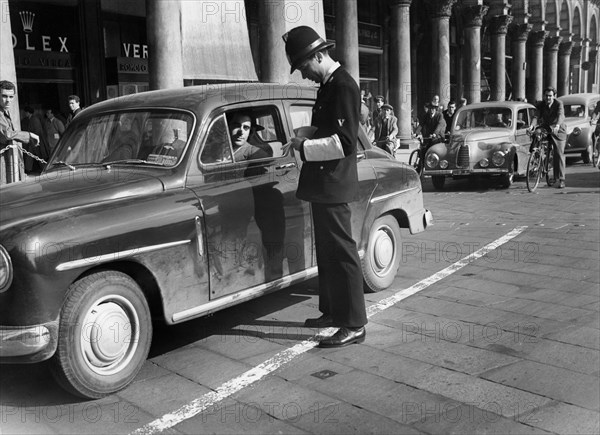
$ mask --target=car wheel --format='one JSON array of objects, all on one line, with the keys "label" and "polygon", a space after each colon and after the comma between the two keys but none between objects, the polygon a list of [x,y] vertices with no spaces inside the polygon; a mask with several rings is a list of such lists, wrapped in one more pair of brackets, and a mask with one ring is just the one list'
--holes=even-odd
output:
[{"label": "car wheel", "polygon": [[124,388],[133,381],[146,359],[150,348],[152,333],[151,315],[145,296],[137,284],[128,276],[122,273],[113,271],[105,271],[92,274],[75,282],[70,288],[61,312],[59,327],[58,347],[51,364],[51,371],[58,383],[69,392],[85,398],[96,399],[116,392]]},{"label": "car wheel", "polygon": [[592,158],[593,150],[591,144],[586,150],[581,153],[581,157],[583,161],[584,164],[589,164],[592,162]]},{"label": "car wheel", "polygon": [[432,181],[434,188],[436,188],[438,190],[443,190],[445,183],[446,177],[444,176],[432,176]]},{"label": "car wheel", "polygon": [[377,292],[386,289],[392,284],[398,269],[400,261],[400,254],[399,250],[401,245],[400,229],[398,223],[394,217],[390,215],[385,215],[375,220],[370,231],[367,248],[365,254],[362,259],[362,266],[365,286],[365,290],[370,293]]},{"label": "car wheel", "polygon": [[501,177],[500,185],[504,188],[508,188],[513,184],[514,180],[514,172],[511,172],[507,174],[503,174]]}]

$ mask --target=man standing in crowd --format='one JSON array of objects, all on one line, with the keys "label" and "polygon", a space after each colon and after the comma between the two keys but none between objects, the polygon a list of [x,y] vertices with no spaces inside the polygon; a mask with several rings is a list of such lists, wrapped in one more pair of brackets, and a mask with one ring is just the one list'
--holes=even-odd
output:
[{"label": "man standing in crowd", "polygon": [[82,109],[80,106],[80,98],[76,95],[70,95],[68,98],[68,103],[70,110],[70,112],[67,118],[66,122],[66,126],[67,126],[71,123],[73,119],[78,113],[82,111]]},{"label": "man standing in crowd", "polygon": [[452,100],[448,103],[448,107],[443,113],[444,120],[446,124],[445,131],[445,133],[450,133],[452,126],[452,122],[456,109],[456,101]]},{"label": "man standing in crowd", "polygon": [[366,336],[365,326],[367,321],[363,289],[363,277],[356,245],[351,232],[351,211],[348,203],[356,200],[358,196],[357,151],[357,136],[359,125],[360,93],[357,84],[347,71],[329,56],[328,49],[335,44],[324,41],[311,27],[299,26],[284,35],[286,54],[291,66],[290,74],[297,69],[302,73],[302,77],[321,84],[313,110],[312,125],[316,130],[312,138],[294,137],[284,147],[284,153],[291,147],[299,154],[303,162],[297,190],[297,198],[311,202],[319,280],[319,307],[322,317],[306,320],[305,327],[323,327],[336,326],[340,329],[332,336],[320,341],[320,347],[340,347],[355,343],[363,342]]},{"label": "man standing in crowd", "polygon": [[563,103],[556,98],[556,90],[552,87],[548,87],[544,89],[544,101],[539,102],[536,108],[536,112],[532,120],[531,131],[535,131],[535,127],[539,125],[550,132],[549,139],[553,144],[553,160],[555,177],[559,182],[557,187],[560,189],[565,187],[565,158],[564,151],[567,137]]},{"label": "man standing in crowd", "polygon": [[[25,115],[21,120],[21,130],[36,134],[39,138],[43,137],[43,129],[41,120],[35,113],[34,109],[27,105],[24,109]],[[42,169],[41,164],[30,156],[25,154],[24,159],[25,173],[38,172]],[[25,147],[27,151],[35,155],[46,160],[48,156],[43,157],[39,141],[34,144],[30,143]]]},{"label": "man standing in crowd", "polygon": [[63,123],[57,118],[54,115],[53,109],[47,107],[46,112],[46,119],[44,123],[45,138],[49,148],[50,155],[54,150],[60,138],[64,132],[65,128]]},{"label": "man standing in crowd", "polygon": [[[14,141],[34,145],[39,143],[39,136],[32,132],[20,131],[14,129],[10,109],[14,100],[16,92],[16,87],[11,81],[2,80],[0,83],[0,149],[4,151],[6,147],[13,144]],[[9,161],[6,152],[0,156],[0,184],[10,181],[6,175],[12,172],[12,168],[7,167]]]}]

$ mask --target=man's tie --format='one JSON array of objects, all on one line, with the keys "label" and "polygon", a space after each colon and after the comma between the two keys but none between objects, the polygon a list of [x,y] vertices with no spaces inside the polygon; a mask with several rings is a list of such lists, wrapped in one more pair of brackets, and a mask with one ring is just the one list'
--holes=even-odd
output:
[{"label": "man's tie", "polygon": [[12,120],[10,114],[8,110],[4,110],[6,111],[4,113],[6,118],[8,119],[11,130],[12,129],[14,128],[13,125]]}]

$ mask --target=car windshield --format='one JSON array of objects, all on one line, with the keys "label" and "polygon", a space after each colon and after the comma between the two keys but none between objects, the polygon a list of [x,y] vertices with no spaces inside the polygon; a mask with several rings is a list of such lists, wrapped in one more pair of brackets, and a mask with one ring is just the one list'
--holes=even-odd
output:
[{"label": "car windshield", "polygon": [[459,113],[455,121],[455,130],[466,130],[480,128],[505,128],[510,129],[512,124],[512,112],[510,108],[504,107],[487,107],[485,108],[481,108],[467,109],[460,112]]},{"label": "car windshield", "polygon": [[193,126],[193,116],[189,113],[170,110],[151,109],[147,110],[113,112],[78,118],[74,121],[58,144],[59,149],[47,167],[66,165],[72,167],[79,165],[120,163],[170,167],[178,163],[188,142]]}]

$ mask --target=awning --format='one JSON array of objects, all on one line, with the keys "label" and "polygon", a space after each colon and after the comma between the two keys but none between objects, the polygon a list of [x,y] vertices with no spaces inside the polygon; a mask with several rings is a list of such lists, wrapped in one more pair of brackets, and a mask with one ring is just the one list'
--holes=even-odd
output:
[{"label": "awning", "polygon": [[243,0],[230,0],[221,2],[211,2],[181,1],[183,66],[184,79],[218,80],[237,81],[258,81],[251,51],[245,9]]}]

